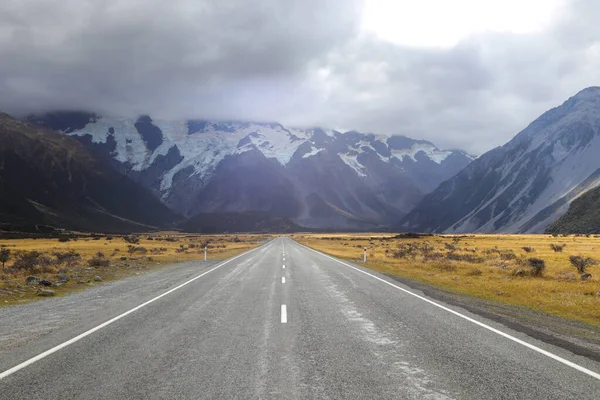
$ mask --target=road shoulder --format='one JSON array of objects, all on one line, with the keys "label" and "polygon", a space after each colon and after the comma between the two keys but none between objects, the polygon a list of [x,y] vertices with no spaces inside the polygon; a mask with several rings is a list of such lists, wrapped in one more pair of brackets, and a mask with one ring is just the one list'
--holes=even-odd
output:
[{"label": "road shoulder", "polygon": [[448,304],[460,307],[472,313],[494,321],[539,340],[568,350],[576,354],[600,363],[600,327],[573,320],[567,319],[528,308],[500,303],[463,294],[448,291],[427,284],[391,274],[383,274],[386,276],[409,287],[414,290],[419,291],[429,298]]}]

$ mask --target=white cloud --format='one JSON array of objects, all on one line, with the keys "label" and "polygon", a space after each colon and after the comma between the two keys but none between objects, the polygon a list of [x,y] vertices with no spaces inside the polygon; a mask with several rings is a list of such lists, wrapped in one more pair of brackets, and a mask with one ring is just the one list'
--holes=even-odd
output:
[{"label": "white cloud", "polygon": [[316,125],[381,133],[393,133],[428,139],[442,147],[462,148],[477,154],[504,143],[546,109],[557,105],[585,87],[600,84],[600,2],[595,0],[507,1],[397,1],[393,10],[373,0],[305,0],[297,3],[286,0],[173,0],[166,2],[159,0],[10,0],[0,2],[0,109],[13,113],[63,109],[84,109],[106,114],[129,115],[144,113],[163,118],[212,118],[265,120],[297,125]]},{"label": "white cloud", "polygon": [[442,0],[367,0],[362,16],[361,27],[363,31],[372,33],[381,39],[400,45],[419,47],[450,47],[472,35],[485,32],[526,33],[538,32],[547,27],[565,4],[566,0]]}]

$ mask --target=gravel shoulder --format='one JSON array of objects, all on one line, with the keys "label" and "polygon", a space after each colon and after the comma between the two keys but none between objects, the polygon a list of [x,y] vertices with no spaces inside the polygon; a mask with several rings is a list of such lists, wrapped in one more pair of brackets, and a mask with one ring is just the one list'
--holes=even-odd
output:
[{"label": "gravel shoulder", "polygon": [[578,321],[563,318],[524,307],[504,304],[448,291],[423,283],[390,274],[385,275],[435,300],[463,308],[473,313],[502,324],[510,328],[547,343],[564,348],[575,354],[600,362],[600,327]]}]

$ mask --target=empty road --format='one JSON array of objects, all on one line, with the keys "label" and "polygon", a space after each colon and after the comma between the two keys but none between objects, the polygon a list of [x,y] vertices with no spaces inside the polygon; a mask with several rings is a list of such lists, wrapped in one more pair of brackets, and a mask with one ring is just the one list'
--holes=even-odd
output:
[{"label": "empty road", "polygon": [[[110,298],[113,305],[92,315],[74,315],[74,326],[63,326],[1,351],[0,356],[0,399],[430,399],[600,399],[600,364],[534,339],[456,307],[433,301],[385,276],[313,251],[287,238],[279,238],[226,262],[191,265],[178,275],[146,285],[146,289],[133,299]],[[61,304],[62,299],[49,299],[43,304]],[[12,311],[0,309],[0,321]],[[23,325],[37,323],[24,317]]]}]

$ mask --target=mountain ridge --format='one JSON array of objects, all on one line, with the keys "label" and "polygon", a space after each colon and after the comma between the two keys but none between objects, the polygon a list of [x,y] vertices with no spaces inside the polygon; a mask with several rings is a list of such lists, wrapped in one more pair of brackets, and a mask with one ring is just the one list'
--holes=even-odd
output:
[{"label": "mountain ridge", "polygon": [[543,232],[549,224],[565,213],[572,199],[600,184],[597,173],[600,163],[596,155],[600,148],[600,87],[590,87],[581,91],[559,106],[547,111],[521,131],[509,142],[482,155],[455,176],[444,182],[433,192],[425,196],[421,203],[398,224],[404,229],[455,233],[470,232],[493,233],[518,233]]},{"label": "mountain ridge", "polygon": [[169,207],[187,217],[200,213],[220,212],[224,213],[257,211],[272,212],[275,217],[288,218],[300,225],[316,228],[356,228],[373,229],[391,225],[414,207],[423,196],[474,159],[465,152],[440,150],[430,142],[406,137],[365,134],[354,131],[344,133],[322,128],[290,128],[277,123],[261,123],[238,121],[185,120],[179,121],[155,120],[148,116],[133,118],[110,118],[91,113],[54,113],[32,116],[29,120],[75,137],[96,153],[102,155],[122,172],[149,189]]},{"label": "mountain ridge", "polygon": [[2,143],[0,150],[0,222],[18,226],[30,226],[38,224],[46,224],[74,230],[126,232],[170,227],[179,218],[159,202],[144,188],[114,170],[102,159],[92,154],[78,141],[73,138],[40,127],[36,125],[14,119],[6,114],[0,114],[0,139]]}]

